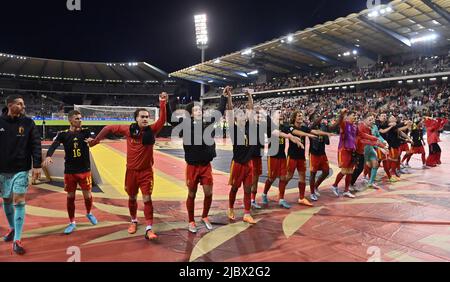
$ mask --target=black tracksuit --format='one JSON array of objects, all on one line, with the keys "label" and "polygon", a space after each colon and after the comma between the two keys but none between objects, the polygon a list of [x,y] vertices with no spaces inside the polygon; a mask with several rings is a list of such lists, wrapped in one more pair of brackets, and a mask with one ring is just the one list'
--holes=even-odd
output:
[{"label": "black tracksuit", "polygon": [[41,168],[42,158],[41,142],[40,135],[34,122],[31,118],[24,116],[12,118],[4,114],[0,116],[0,173],[11,173],[15,174],[19,172],[27,171],[32,168]]},{"label": "black tracksuit", "polygon": [[[197,136],[197,138],[202,138],[206,128],[212,123],[205,123],[202,121],[195,121],[191,119],[190,123],[191,129],[190,136],[185,134],[181,130],[180,135],[183,139],[183,146],[185,153],[185,160],[188,165],[200,165],[204,166],[209,164],[216,156],[216,145],[214,141],[212,145],[206,144],[203,139],[202,140],[201,145],[195,145],[195,139],[196,127],[200,126],[202,128],[197,128],[197,132],[201,132],[202,136]],[[222,96],[219,106],[217,110],[221,112],[222,116],[224,114],[227,101],[227,97]],[[211,137],[214,138],[214,130]]]}]

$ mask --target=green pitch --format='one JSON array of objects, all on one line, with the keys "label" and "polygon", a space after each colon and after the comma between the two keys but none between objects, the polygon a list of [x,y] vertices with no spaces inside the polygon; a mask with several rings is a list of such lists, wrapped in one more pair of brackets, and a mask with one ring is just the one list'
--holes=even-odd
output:
[{"label": "green pitch", "polygon": [[[117,125],[121,125],[125,124],[128,125],[132,123],[133,122],[127,121],[82,121],[82,125],[85,126],[96,126]],[[46,126],[69,126],[69,122],[66,120],[46,120]],[[36,125],[41,126],[42,126],[42,121],[40,120],[35,120]]]}]

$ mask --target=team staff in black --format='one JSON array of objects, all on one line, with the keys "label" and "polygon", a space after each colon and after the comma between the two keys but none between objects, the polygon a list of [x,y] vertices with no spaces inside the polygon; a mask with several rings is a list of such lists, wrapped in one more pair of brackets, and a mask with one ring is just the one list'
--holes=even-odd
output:
[{"label": "team staff in black", "polygon": [[59,132],[51,146],[47,152],[46,159],[43,164],[45,168],[49,166],[53,163],[52,157],[56,149],[63,143],[65,154],[65,165],[64,178],[65,190],[67,193],[67,209],[70,222],[64,232],[66,234],[70,234],[76,229],[75,214],[75,202],[77,185],[80,185],[84,198],[86,210],[86,216],[90,222],[95,225],[99,222],[91,212],[93,201],[92,192],[92,180],[89,147],[88,143],[91,139],[91,132],[87,129],[82,127],[82,114],[75,110],[68,113],[68,117],[70,125],[69,129],[65,131]]},{"label": "team staff in black", "polygon": [[32,178],[33,182],[40,178],[42,158],[41,143],[40,135],[34,122],[31,118],[25,116],[25,104],[22,96],[18,95],[13,95],[6,98],[6,108],[3,109],[0,118],[0,147],[2,151],[0,161],[0,192],[3,198],[3,205],[6,217],[9,224],[9,231],[4,237],[5,242],[13,241],[13,251],[20,255],[25,254],[25,250],[21,242],[21,238],[25,217],[25,201],[29,183],[28,177],[30,169],[32,169]]}]

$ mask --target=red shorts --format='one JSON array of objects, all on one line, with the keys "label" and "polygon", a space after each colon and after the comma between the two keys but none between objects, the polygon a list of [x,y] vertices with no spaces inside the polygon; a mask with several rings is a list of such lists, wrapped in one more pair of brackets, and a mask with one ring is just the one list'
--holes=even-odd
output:
[{"label": "red shorts", "polygon": [[262,158],[260,157],[256,157],[252,159],[253,167],[253,174],[254,176],[258,176],[262,175]]},{"label": "red shorts", "polygon": [[286,176],[287,172],[287,167],[286,169],[287,162],[285,158],[278,158],[268,157],[268,178],[273,179],[284,176]]},{"label": "red shorts", "polygon": [[330,170],[329,163],[328,159],[326,155],[318,156],[311,154],[310,155],[310,172],[324,171],[328,171]]},{"label": "red shorts", "polygon": [[230,172],[229,185],[236,187],[240,187],[242,184],[245,187],[251,186],[253,183],[253,168],[252,161],[250,161],[245,164],[235,163],[237,162],[232,161]]},{"label": "red shorts", "polygon": [[127,169],[125,179],[125,190],[129,196],[136,196],[140,189],[143,195],[147,196],[152,194],[153,186],[153,172],[151,169],[142,171],[131,170]]},{"label": "red shorts", "polygon": [[79,184],[82,190],[85,191],[90,191],[92,188],[92,177],[91,172],[84,172],[86,173],[74,174],[66,174],[64,175],[64,179],[65,191],[71,193],[76,191],[77,187],[78,183]]},{"label": "red shorts", "polygon": [[425,150],[423,146],[416,147],[412,146],[410,152],[409,150],[409,154],[425,154]]},{"label": "red shorts", "polygon": [[187,165],[186,172],[186,183],[187,187],[191,190],[196,188],[197,187],[199,183],[203,186],[205,185],[212,186],[213,184],[212,169],[211,164],[209,164],[205,166],[197,165],[198,166],[191,165]]},{"label": "red shorts", "polygon": [[378,149],[376,151],[378,160],[382,161],[387,160],[387,155],[386,155],[382,152],[380,148],[376,148]]},{"label": "red shorts", "polygon": [[287,170],[290,175],[292,175],[294,174],[296,169],[297,169],[299,173],[305,173],[306,171],[306,160],[298,159],[292,159],[289,157],[288,156],[287,163]]},{"label": "red shorts", "polygon": [[349,169],[349,170],[354,168],[354,165],[352,159],[352,151],[349,150],[339,149],[338,154],[338,160],[339,168],[344,169]]},{"label": "red shorts", "polygon": [[405,144],[401,144],[399,149],[401,154],[402,151],[403,152],[409,152],[410,150],[409,144],[407,143],[403,143]]},{"label": "red shorts", "polygon": [[398,161],[398,160],[400,156],[400,149],[398,148],[390,148],[389,151],[389,159],[393,161]]}]

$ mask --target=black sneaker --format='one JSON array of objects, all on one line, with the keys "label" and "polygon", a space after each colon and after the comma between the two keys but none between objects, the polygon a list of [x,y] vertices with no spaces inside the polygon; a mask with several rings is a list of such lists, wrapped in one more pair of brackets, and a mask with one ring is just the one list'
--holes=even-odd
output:
[{"label": "black sneaker", "polygon": [[20,255],[24,255],[25,253],[25,249],[24,249],[20,240],[16,240],[13,244],[13,250],[16,254]]},{"label": "black sneaker", "polygon": [[9,242],[13,241],[15,234],[15,230],[13,229],[9,229],[7,235],[6,233],[3,237],[4,242]]}]

